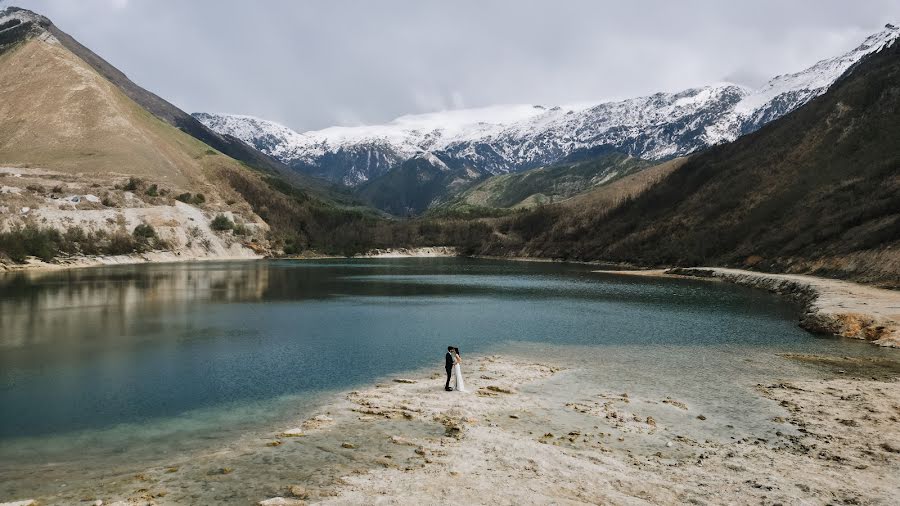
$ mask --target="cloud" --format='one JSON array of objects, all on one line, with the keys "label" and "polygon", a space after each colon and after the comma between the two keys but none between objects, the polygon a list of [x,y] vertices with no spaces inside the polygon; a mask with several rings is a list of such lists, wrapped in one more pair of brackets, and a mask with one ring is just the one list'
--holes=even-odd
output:
[{"label": "cloud", "polygon": [[558,2],[531,0],[485,2],[476,0],[351,2],[346,0],[269,0],[261,3],[236,0],[78,0],[21,0],[17,3],[47,15],[59,26],[128,74],[133,80],[187,110],[243,113],[279,121],[299,130],[323,128],[331,125],[385,122],[403,114],[505,103],[563,104],[681,89],[727,79],[754,87],[774,75],[799,70],[820,59],[846,51],[888,22],[900,20],[900,3],[890,0],[849,3],[842,0],[757,0],[738,3],[713,0],[647,0],[640,2],[573,0]]}]

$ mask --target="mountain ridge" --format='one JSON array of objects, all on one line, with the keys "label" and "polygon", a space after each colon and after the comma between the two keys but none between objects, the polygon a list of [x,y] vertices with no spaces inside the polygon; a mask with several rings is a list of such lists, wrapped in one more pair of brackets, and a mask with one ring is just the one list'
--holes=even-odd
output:
[{"label": "mountain ridge", "polygon": [[863,57],[893,43],[900,34],[900,29],[890,24],[847,53],[820,61],[800,72],[777,76],[756,90],[729,83],[722,83],[670,93],[660,93],[618,101],[566,107],[515,105],[402,116],[386,124],[358,127],[333,127],[321,130],[299,133],[276,123],[254,117],[194,112],[195,117],[214,130],[237,137],[298,170],[350,186],[356,186],[382,175],[419,152],[430,152],[451,168],[470,167],[493,174],[519,171],[554,163],[572,151],[603,145],[611,146],[631,156],[657,161],[690,154],[710,146],[730,141],[790,112],[826,91],[831,84]]}]

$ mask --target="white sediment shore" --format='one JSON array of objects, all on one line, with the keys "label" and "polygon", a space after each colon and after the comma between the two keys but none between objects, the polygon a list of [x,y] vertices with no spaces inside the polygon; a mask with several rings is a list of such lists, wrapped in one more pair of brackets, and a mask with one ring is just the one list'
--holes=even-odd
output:
[{"label": "white sediment shore", "polygon": [[452,257],[458,256],[457,250],[452,247],[438,247],[402,248],[380,249],[371,250],[356,257],[363,258],[412,258],[419,257],[423,258]]},{"label": "white sediment shore", "polygon": [[[552,398],[537,393],[547,381],[566,381],[567,371],[551,365],[497,356],[466,361],[470,393],[444,392],[435,376],[405,377],[402,381],[348,394],[345,400],[331,407],[325,424],[313,419],[298,430],[310,435],[318,431],[342,432],[350,421],[377,424],[396,419],[412,424],[430,423],[442,428],[443,436],[417,437],[400,432],[390,438],[398,454],[410,448],[415,452],[406,462],[389,455],[372,462],[368,470],[341,477],[327,494],[301,488],[301,499],[328,504],[762,504],[822,504],[827,503],[890,504],[900,493],[900,486],[894,478],[900,469],[900,406],[900,384],[895,381],[839,379],[758,385],[758,394],[784,407],[783,428],[775,440],[741,438],[728,441],[691,439],[676,425],[667,425],[646,414],[650,406],[667,409],[687,420],[706,419],[677,399],[644,399],[622,392],[607,392],[602,385],[573,387],[569,400]],[[361,451],[370,442],[355,440],[344,447]],[[651,450],[635,451],[622,446],[626,439]],[[288,491],[282,504],[296,504]]]},{"label": "white sediment shore", "polygon": [[206,261],[232,261],[255,260],[265,258],[247,248],[236,245],[223,253],[217,254],[196,254],[184,251],[154,251],[124,255],[104,256],[79,256],[55,259],[51,262],[45,262],[33,257],[28,259],[25,263],[0,263],[0,272],[31,271],[46,271],[93,267],[155,263],[199,262]]},{"label": "white sediment shore", "polygon": [[[796,355],[785,358],[838,371],[821,379],[778,380],[747,387],[772,409],[746,415],[761,418],[780,429],[760,434],[715,429],[735,414],[704,410],[679,397],[677,389],[664,396],[617,390],[579,375],[581,369],[527,358],[491,356],[468,358],[464,364],[469,392],[444,392],[442,373],[414,372],[396,376],[370,388],[338,395],[303,418],[198,455],[181,455],[151,469],[111,472],[107,483],[92,482],[66,487],[65,497],[115,504],[208,504],[234,495],[233,486],[250,492],[246,498],[263,505],[343,504],[493,504],[892,504],[900,494],[900,399],[900,362],[888,360]],[[286,470],[321,465],[314,480],[302,480]],[[317,451],[333,456],[318,465],[304,460]],[[271,483],[263,474],[267,469],[282,476],[280,483]],[[71,504],[51,497],[35,497],[43,504]]]},{"label": "white sediment shore", "polygon": [[717,279],[750,287],[766,289],[801,303],[805,306],[805,313],[799,322],[802,327],[815,333],[827,333],[846,337],[866,340],[881,346],[900,347],[900,292],[863,285],[851,282],[811,276],[790,274],[774,274],[726,268],[699,267],[661,270],[613,271],[600,271],[596,272],[644,276],[673,276]]}]

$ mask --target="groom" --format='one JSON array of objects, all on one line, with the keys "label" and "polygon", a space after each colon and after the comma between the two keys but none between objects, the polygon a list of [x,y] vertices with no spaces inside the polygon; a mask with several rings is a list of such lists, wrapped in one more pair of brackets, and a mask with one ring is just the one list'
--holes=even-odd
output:
[{"label": "groom", "polygon": [[452,391],[450,384],[451,376],[454,364],[454,361],[452,353],[453,349],[453,346],[448,346],[446,355],[445,356],[445,367],[447,375],[447,378],[445,386],[445,391]]}]

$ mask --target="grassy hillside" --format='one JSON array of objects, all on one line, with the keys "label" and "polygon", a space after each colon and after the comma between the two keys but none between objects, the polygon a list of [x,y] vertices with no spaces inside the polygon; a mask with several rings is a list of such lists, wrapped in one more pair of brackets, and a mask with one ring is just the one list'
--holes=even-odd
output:
[{"label": "grassy hillside", "polygon": [[475,181],[482,179],[485,175],[466,169],[454,170],[426,158],[417,156],[404,162],[398,167],[379,177],[365,183],[356,190],[356,194],[371,205],[396,216],[408,216],[419,215],[438,202],[467,188]]},{"label": "grassy hillside", "polygon": [[246,247],[259,252],[316,248],[329,253],[360,248],[373,237],[367,231],[378,216],[374,210],[363,208],[350,197],[323,186],[299,187],[266,168],[256,170],[224,154],[155,115],[133,99],[120,86],[76,54],[43,29],[45,24],[26,21],[0,26],[0,144],[0,175],[5,189],[0,194],[0,257],[20,261],[30,254],[47,260],[57,255],[112,254],[168,250],[184,257],[247,255]]},{"label": "grassy hillside", "polygon": [[545,207],[531,214],[505,221],[481,251],[493,254],[519,254],[585,260],[612,260],[654,265],[716,264],[833,275],[900,287],[900,99],[900,43],[863,61],[823,96],[755,133],[697,155],[643,193],[606,212],[590,212],[590,207]]},{"label": "grassy hillside", "polygon": [[577,161],[561,163],[521,172],[494,176],[476,184],[451,201],[439,207],[451,209],[469,206],[491,208],[525,208],[562,201],[595,187],[607,184],[617,179],[648,166],[648,162],[618,152],[606,152]]},{"label": "grassy hillside", "polygon": [[0,55],[0,91],[5,99],[0,102],[0,164],[16,166],[34,166],[76,173],[128,175],[146,177],[184,187],[201,184],[203,168],[217,158],[208,156],[216,153],[210,147],[160,121],[140,107],[64,47],[51,41],[33,38]]}]

